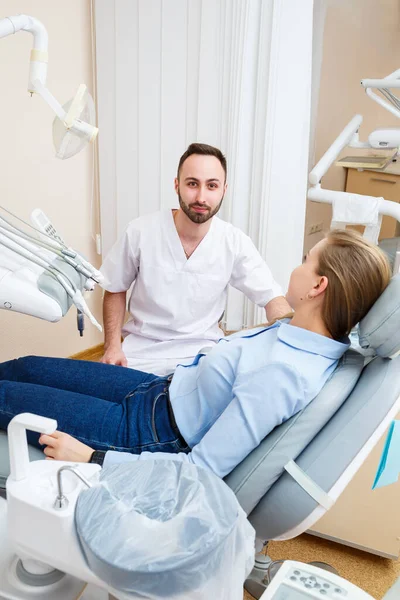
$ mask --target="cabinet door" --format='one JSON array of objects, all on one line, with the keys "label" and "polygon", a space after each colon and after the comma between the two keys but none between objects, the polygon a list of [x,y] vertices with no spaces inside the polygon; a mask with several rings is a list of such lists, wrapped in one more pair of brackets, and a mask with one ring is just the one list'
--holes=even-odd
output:
[{"label": "cabinet door", "polygon": [[[347,192],[377,197],[380,197],[400,203],[400,177],[397,175],[388,174],[365,170],[361,171],[354,169],[348,169],[346,188]],[[400,235],[400,229],[395,219],[391,217],[384,216],[382,222],[379,238],[379,240]],[[360,229],[357,225],[356,229]]]},{"label": "cabinet door", "polygon": [[[336,503],[313,527],[309,532],[341,543],[390,558],[398,558],[400,551],[400,482],[381,488],[372,491],[371,489],[386,437],[386,432],[353,479],[341,495]],[[396,418],[400,419],[400,412]]]}]

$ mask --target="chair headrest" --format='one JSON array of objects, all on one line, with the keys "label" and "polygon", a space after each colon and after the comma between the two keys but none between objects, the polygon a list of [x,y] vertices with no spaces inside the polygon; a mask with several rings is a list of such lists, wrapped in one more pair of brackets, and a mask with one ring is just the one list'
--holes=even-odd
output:
[{"label": "chair headrest", "polygon": [[359,324],[359,341],[362,348],[372,348],[381,357],[395,358],[400,352],[400,275],[396,275],[391,280],[388,286]]}]

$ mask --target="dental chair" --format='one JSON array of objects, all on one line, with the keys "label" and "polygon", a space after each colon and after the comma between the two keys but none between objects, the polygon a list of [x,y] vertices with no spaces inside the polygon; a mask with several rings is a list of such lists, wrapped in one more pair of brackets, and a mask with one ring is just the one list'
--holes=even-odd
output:
[{"label": "dental chair", "polygon": [[[360,347],[376,354],[367,358],[360,352],[350,348],[341,359],[335,371],[318,396],[302,411],[272,431],[256,449],[225,478],[227,485],[232,489],[254,528],[258,539],[263,543],[270,540],[283,540],[295,537],[308,529],[333,505],[400,409],[400,286],[400,274],[392,279],[391,283],[359,325]],[[266,567],[256,563],[255,568],[245,586],[258,599],[264,591]],[[9,470],[7,435],[0,432],[0,486],[4,489]],[[30,447],[30,460],[43,460],[43,452]]]}]

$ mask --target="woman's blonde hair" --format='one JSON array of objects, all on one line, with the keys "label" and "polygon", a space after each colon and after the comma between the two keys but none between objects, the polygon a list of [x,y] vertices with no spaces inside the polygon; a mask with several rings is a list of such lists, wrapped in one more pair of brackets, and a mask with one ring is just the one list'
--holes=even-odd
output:
[{"label": "woman's blonde hair", "polygon": [[322,311],[322,319],[333,339],[339,339],[349,334],[351,330],[366,314],[387,286],[391,278],[391,271],[389,263],[383,251],[353,230],[332,230],[326,236],[327,244],[320,250],[318,275],[327,277],[328,285],[325,293]]}]

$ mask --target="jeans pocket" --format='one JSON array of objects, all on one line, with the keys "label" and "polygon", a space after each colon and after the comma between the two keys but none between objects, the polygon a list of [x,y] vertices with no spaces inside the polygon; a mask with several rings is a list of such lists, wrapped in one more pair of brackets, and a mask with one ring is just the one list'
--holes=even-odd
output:
[{"label": "jeans pocket", "polygon": [[159,401],[163,396],[167,397],[167,391],[165,388],[163,391],[156,395],[156,396],[153,401],[151,419],[151,425],[152,431],[154,438],[155,443],[160,443],[160,438],[157,431],[156,422],[156,415],[157,405]]}]

